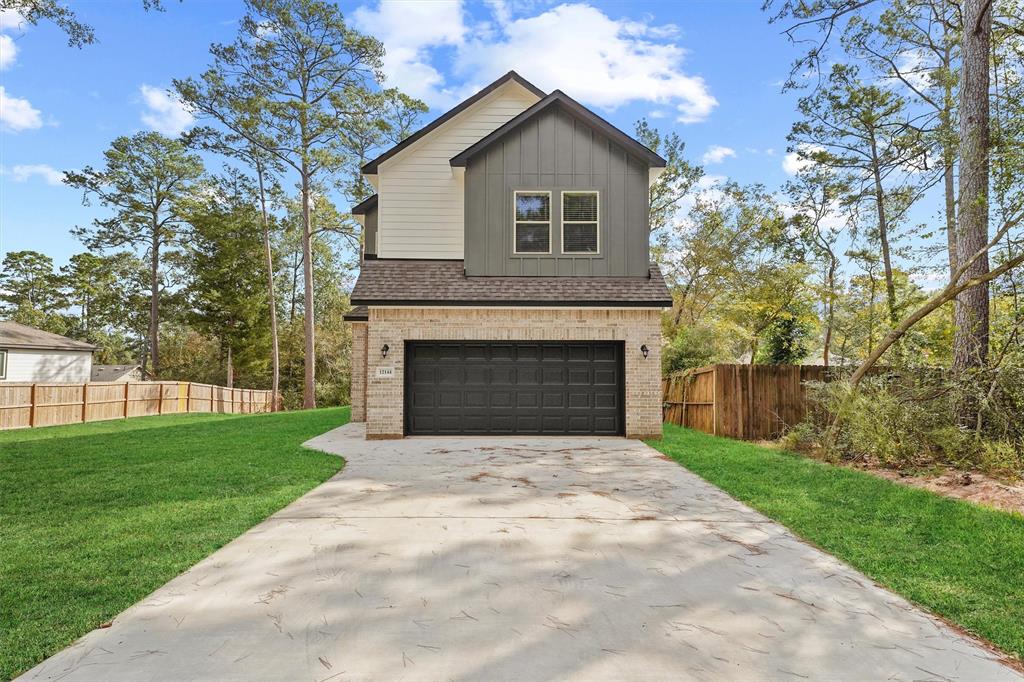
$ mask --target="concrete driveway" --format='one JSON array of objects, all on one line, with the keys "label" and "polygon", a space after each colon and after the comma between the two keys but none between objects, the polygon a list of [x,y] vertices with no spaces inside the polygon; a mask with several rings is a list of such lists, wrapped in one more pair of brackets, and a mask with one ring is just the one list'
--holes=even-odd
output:
[{"label": "concrete driveway", "polygon": [[346,456],[344,471],[121,614],[108,629],[96,630],[25,675],[29,680],[336,680],[535,679],[1024,680],[979,646],[719,491],[640,442],[621,439],[426,438],[366,443],[353,423],[310,441],[307,445]]}]

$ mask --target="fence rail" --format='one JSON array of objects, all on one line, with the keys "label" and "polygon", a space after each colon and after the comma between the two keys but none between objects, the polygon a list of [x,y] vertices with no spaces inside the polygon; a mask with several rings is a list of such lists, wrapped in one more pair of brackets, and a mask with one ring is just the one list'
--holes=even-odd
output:
[{"label": "fence rail", "polygon": [[828,367],[809,365],[757,365],[717,364],[674,374],[663,380],[664,417],[666,421],[717,435],[746,440],[778,439],[786,428],[795,425],[805,418],[808,408],[806,383],[812,381],[827,381],[833,376]]},{"label": "fence rail", "polygon": [[0,383],[0,430],[79,423],[131,417],[179,413],[251,413],[272,411],[272,391],[224,387],[190,382],[153,382],[111,383],[104,382],[77,384],[55,383]]}]

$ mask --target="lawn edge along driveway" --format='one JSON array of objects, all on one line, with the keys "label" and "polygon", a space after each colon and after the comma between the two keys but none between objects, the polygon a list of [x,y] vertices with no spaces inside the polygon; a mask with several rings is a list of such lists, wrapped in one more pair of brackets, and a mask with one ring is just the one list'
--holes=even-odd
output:
[{"label": "lawn edge along driveway", "polygon": [[647,443],[744,503],[783,524],[803,538],[844,561],[886,587],[992,643],[1021,662],[1024,651],[1024,516],[992,509],[904,486],[865,473],[745,442],[726,439],[668,424],[664,426],[664,439]]},{"label": "lawn edge along driveway", "polygon": [[339,457],[301,447],[305,441],[349,421],[348,407],[257,415],[172,415],[26,430],[0,432],[0,668],[0,680],[20,674],[105,622],[336,473],[345,462]]}]

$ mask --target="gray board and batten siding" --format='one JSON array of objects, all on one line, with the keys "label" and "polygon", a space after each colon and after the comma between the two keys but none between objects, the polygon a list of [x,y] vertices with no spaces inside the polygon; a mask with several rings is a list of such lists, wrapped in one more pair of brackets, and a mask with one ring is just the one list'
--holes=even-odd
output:
[{"label": "gray board and batten siding", "polygon": [[[465,264],[467,275],[546,276],[648,276],[649,264],[649,162],[637,157],[580,118],[572,115],[560,106],[551,106],[506,133],[500,140],[467,161],[465,177]],[[561,252],[561,192],[568,190],[595,190],[599,192],[599,254],[567,255]],[[513,193],[517,190],[542,190],[551,192],[551,254],[513,254]]]}]

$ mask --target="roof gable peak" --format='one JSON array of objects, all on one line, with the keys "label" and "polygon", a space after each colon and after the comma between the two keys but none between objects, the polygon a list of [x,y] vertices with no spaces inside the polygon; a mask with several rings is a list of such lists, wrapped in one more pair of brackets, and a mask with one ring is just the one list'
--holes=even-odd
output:
[{"label": "roof gable peak", "polygon": [[380,164],[394,156],[442,125],[508,83],[515,83],[542,99],[546,96],[544,92],[521,76],[515,70],[511,70],[500,77],[451,109],[404,139],[371,161],[361,166],[361,172],[365,175],[376,175]]}]

